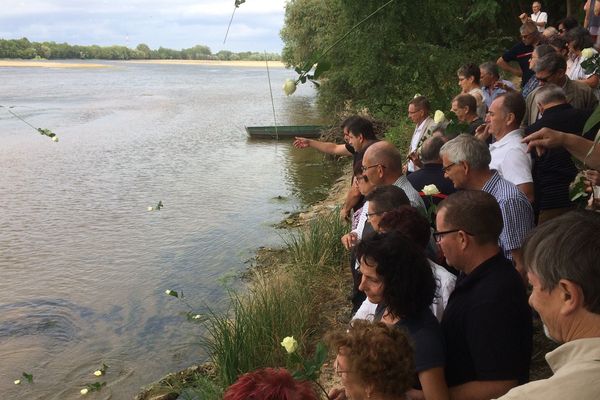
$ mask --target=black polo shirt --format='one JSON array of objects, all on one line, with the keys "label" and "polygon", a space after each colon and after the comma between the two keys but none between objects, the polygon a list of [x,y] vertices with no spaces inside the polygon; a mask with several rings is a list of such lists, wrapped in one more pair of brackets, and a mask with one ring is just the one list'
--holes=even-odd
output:
[{"label": "black polo shirt", "polygon": [[522,72],[521,87],[523,87],[534,73],[529,67],[529,61],[533,52],[533,46],[526,45],[520,41],[514,46],[510,49],[505,52],[502,56],[503,60],[507,62],[516,61],[519,65]]},{"label": "black polo shirt", "polygon": [[[542,210],[571,207],[573,204],[570,199],[569,187],[578,172],[569,152],[563,148],[548,149],[539,157],[536,152],[531,152],[534,161],[532,170],[535,190],[536,210]],[[569,104],[560,104],[545,110],[541,118],[524,130],[526,136],[546,127],[568,133],[580,135],[587,120],[592,111],[576,109]],[[587,138],[593,140],[597,127],[585,136]]]},{"label": "black polo shirt", "polygon": [[447,349],[446,368],[446,377],[449,388],[472,381],[518,380],[521,385],[529,380],[529,370],[532,348],[532,319],[523,281],[511,263],[499,253],[483,263],[468,275],[461,274],[457,280],[455,290],[451,295],[441,323]]},{"label": "black polo shirt", "polygon": [[[408,180],[416,191],[421,192],[426,185],[435,184],[441,194],[449,195],[455,192],[455,189],[451,180],[444,177],[443,166],[441,163],[427,163],[420,169],[407,175]],[[430,207],[429,200],[429,196],[422,195],[427,207]],[[437,205],[443,199],[439,198],[432,198],[433,202]]]}]

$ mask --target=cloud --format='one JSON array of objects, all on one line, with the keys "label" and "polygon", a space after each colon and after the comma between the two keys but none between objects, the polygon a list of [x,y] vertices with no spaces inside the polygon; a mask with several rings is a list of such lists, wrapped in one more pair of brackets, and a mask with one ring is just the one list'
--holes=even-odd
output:
[{"label": "cloud", "polygon": [[26,37],[32,41],[51,41],[85,45],[123,45],[134,47],[140,43],[147,43],[151,48],[166,47],[176,49],[187,48],[197,44],[207,45],[215,52],[221,49],[236,51],[280,51],[283,45],[278,35],[284,21],[285,0],[248,0],[236,10],[227,43],[223,46],[223,40],[234,6],[234,1],[212,0],[122,0],[117,2],[112,0],[55,0],[37,1],[18,1],[13,6],[4,8],[0,16],[0,37],[6,39]]}]

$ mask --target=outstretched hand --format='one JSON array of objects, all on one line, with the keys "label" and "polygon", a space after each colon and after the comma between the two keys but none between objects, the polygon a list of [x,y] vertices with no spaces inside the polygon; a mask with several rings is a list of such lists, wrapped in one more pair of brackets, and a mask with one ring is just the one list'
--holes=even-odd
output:
[{"label": "outstretched hand", "polygon": [[302,137],[295,137],[295,139],[293,143],[293,146],[297,148],[305,148],[310,147],[310,140],[306,138]]},{"label": "outstretched hand", "polygon": [[563,145],[565,133],[552,129],[545,127],[534,133],[529,135],[522,140],[522,142],[528,144],[528,152],[535,150],[538,156],[542,155],[546,149],[561,147]]}]

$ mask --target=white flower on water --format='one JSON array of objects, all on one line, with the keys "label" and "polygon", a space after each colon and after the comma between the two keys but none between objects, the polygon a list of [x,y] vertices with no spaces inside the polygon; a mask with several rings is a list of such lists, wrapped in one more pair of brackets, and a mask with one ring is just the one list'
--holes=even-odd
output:
[{"label": "white flower on water", "polygon": [[283,86],[283,90],[286,95],[288,96],[292,94],[296,91],[296,81],[295,81],[291,79],[287,79],[284,84]]},{"label": "white flower on water", "polygon": [[59,140],[58,136],[53,136],[51,140],[55,142],[58,142]]},{"label": "white flower on water", "polygon": [[200,319],[201,317],[201,315],[199,314],[197,314],[193,316],[192,319]]},{"label": "white flower on water", "polygon": [[86,395],[87,394],[89,390],[86,388],[84,388],[80,390],[80,394],[82,395]]},{"label": "white flower on water", "polygon": [[21,381],[22,380],[18,379],[14,381],[15,386],[16,385],[20,385],[21,383]]},{"label": "white flower on water", "polygon": [[437,188],[435,184],[430,184],[432,185],[427,185],[423,187],[422,191],[425,195],[429,195],[429,196],[437,194],[441,193],[440,192],[438,188]]},{"label": "white flower on water", "polygon": [[147,209],[148,211],[152,211],[155,209],[151,206],[148,206]]},{"label": "white flower on water", "polygon": [[98,377],[103,375],[103,371],[101,370],[95,370],[93,374]]},{"label": "white flower on water", "polygon": [[434,114],[434,122],[437,124],[444,122],[446,119],[444,113],[440,110],[436,110]]},{"label": "white flower on water", "polygon": [[165,293],[168,295],[172,295],[173,291],[169,289],[168,289],[164,291],[166,292]]}]

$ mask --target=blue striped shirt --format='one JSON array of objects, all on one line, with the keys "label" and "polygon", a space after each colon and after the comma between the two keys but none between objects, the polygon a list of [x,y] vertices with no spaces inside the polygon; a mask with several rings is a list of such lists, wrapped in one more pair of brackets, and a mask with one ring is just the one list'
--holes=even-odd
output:
[{"label": "blue striped shirt", "polygon": [[500,236],[499,243],[506,258],[512,261],[511,250],[516,250],[521,248],[527,235],[534,227],[534,214],[533,209],[527,198],[515,185],[504,179],[494,169],[492,177],[485,184],[481,189],[495,197],[501,209],[504,225],[503,229]]}]

